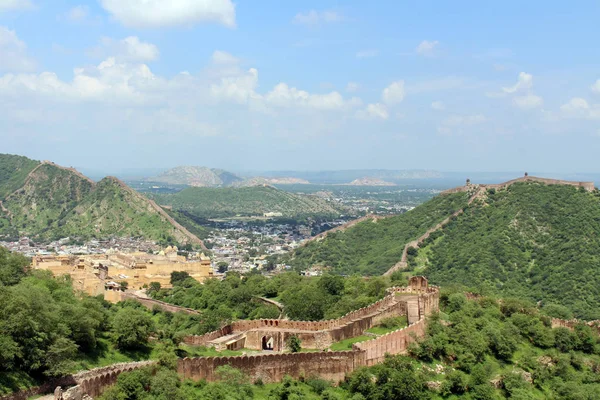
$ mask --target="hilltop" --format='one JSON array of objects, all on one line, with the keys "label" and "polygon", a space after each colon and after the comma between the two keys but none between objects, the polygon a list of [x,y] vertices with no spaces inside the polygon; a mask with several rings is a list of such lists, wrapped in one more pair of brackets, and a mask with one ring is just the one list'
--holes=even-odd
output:
[{"label": "hilltop", "polygon": [[216,218],[240,216],[262,216],[266,213],[281,213],[281,217],[294,218],[313,216],[340,216],[340,209],[335,205],[321,198],[314,196],[294,194],[283,191],[267,185],[258,186],[235,188],[188,188],[174,194],[164,194],[154,195],[154,199],[161,205],[169,206],[176,210],[182,210],[201,218]]},{"label": "hilltop", "polygon": [[[357,224],[342,232],[336,232],[296,250],[290,262],[300,267],[317,264],[329,266],[335,271],[345,273],[381,274],[392,268],[414,270],[429,277],[433,283],[441,285],[458,284],[488,293],[526,298],[546,305],[557,304],[566,306],[581,318],[592,319],[600,317],[598,308],[600,277],[597,270],[600,260],[600,193],[589,183],[556,181],[528,177],[498,185],[469,185],[449,191],[404,214],[374,222],[368,221]],[[406,263],[400,263],[404,252]],[[452,218],[442,221],[453,213]]]},{"label": "hilltop", "polygon": [[201,243],[199,239],[178,224],[161,208],[154,203],[128,187],[116,178],[108,177],[97,183],[84,176],[72,168],[65,168],[47,161],[41,162],[14,155],[0,155],[0,237],[13,238],[21,236],[28,236],[34,239],[47,240],[71,236],[86,238],[116,236],[138,236],[153,240]]},{"label": "hilltop", "polygon": [[186,185],[194,187],[214,187],[229,186],[237,182],[241,182],[244,180],[233,173],[220,169],[196,166],[180,166],[166,171],[155,177],[148,178],[147,181],[176,185]]}]

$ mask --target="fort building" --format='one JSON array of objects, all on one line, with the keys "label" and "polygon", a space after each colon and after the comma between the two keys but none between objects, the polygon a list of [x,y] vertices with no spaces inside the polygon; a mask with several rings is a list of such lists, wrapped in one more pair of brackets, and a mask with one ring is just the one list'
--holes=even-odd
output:
[{"label": "fort building", "polygon": [[169,246],[158,254],[151,254],[142,252],[124,253],[113,251],[102,254],[71,256],[73,255],[46,255],[32,257],[32,268],[51,271],[54,276],[70,275],[73,282],[74,289],[95,296],[103,294],[106,300],[116,302],[121,300],[122,296],[120,292],[126,288],[134,290],[139,290],[153,282],[158,282],[163,287],[170,287],[171,272],[186,272],[193,278],[201,282],[213,276],[210,258],[202,254],[194,258],[189,259],[178,254],[178,248]]}]

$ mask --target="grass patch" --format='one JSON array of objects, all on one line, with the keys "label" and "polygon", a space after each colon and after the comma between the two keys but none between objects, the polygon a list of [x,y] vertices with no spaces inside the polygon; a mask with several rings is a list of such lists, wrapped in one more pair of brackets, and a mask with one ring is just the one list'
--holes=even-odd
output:
[{"label": "grass patch", "polygon": [[380,324],[367,330],[366,332],[378,335],[383,335],[408,326],[408,321],[407,316],[399,316],[401,317],[388,318],[384,319]]},{"label": "grass patch", "polygon": [[318,349],[310,349],[302,348],[301,347],[300,352],[302,353],[319,352],[324,350]]},{"label": "grass patch", "polygon": [[125,351],[117,349],[109,339],[105,338],[100,338],[98,341],[97,348],[93,353],[87,354],[81,354],[78,360],[76,360],[76,371],[85,370],[107,366],[112,364],[124,362],[141,361],[156,358],[152,347],[148,347],[135,351]]},{"label": "grass patch", "polygon": [[9,394],[16,391],[27,389],[33,387],[38,386],[40,382],[30,376],[26,373],[21,371],[10,371],[0,373],[0,395]]},{"label": "grass patch", "polygon": [[384,335],[394,331],[400,329],[400,327],[397,327],[387,328],[379,326],[376,326],[367,330],[366,331],[366,332],[378,335]]},{"label": "grass patch", "polygon": [[357,343],[367,341],[373,339],[372,337],[362,335],[352,338],[351,338],[337,342],[332,344],[330,348],[333,351],[340,351],[351,350],[354,343]]}]

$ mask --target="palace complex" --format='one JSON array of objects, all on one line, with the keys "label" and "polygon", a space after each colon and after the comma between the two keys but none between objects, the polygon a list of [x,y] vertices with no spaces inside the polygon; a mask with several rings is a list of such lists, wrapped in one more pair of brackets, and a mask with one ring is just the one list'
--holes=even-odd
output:
[{"label": "palace complex", "polygon": [[103,254],[83,255],[78,256],[70,255],[63,255],[35,256],[32,260],[32,268],[51,271],[55,276],[70,275],[73,281],[74,289],[82,291],[93,296],[103,294],[106,300],[116,302],[122,300],[122,291],[125,287],[129,289],[139,290],[153,282],[158,282],[163,287],[170,287],[171,272],[186,272],[193,278],[201,282],[213,276],[210,258],[201,253],[198,257],[189,259],[179,255],[177,247],[169,247],[157,254],[151,254],[143,252],[121,253],[114,251]]}]

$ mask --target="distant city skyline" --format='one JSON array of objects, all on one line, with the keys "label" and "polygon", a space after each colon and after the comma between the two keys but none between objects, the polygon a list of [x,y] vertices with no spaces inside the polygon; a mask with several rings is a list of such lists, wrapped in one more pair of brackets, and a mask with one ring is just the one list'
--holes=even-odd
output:
[{"label": "distant city skyline", "polygon": [[88,171],[159,170],[181,165],[209,166],[233,171],[274,170],[421,169],[443,171],[547,171],[559,174],[600,173],[597,161],[600,144],[600,55],[597,43],[600,2],[584,1],[571,4],[556,2],[445,2],[423,1],[410,4],[388,0],[369,3],[357,1],[289,1],[233,2],[229,0],[90,0],[51,2],[39,0],[0,0],[0,153],[20,154]]}]

